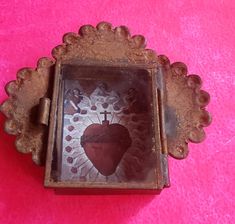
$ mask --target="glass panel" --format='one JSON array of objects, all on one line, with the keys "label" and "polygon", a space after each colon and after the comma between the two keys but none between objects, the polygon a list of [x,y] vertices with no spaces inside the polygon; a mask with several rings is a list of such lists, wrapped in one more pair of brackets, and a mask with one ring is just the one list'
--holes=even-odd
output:
[{"label": "glass panel", "polygon": [[61,181],[92,182],[111,182],[113,183],[134,181],[153,182],[156,177],[155,171],[156,163],[156,157],[154,151],[154,133],[152,100],[152,84],[151,77],[146,70],[105,68],[95,67],[82,67],[65,65],[62,70],[63,81],[62,88],[63,93],[62,132],[62,140],[60,178]]}]

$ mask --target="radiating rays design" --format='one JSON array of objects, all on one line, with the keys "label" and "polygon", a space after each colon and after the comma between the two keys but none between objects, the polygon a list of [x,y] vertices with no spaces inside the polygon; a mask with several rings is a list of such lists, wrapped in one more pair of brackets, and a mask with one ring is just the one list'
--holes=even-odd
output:
[{"label": "radiating rays design", "polygon": [[[65,115],[64,123],[63,144],[63,150],[62,165],[67,168],[63,169],[62,170],[61,178],[64,180],[75,180],[95,182],[110,182],[108,181],[117,182],[122,182],[117,173],[115,173],[107,177],[103,175],[98,171],[87,157],[83,148],[80,144],[80,140],[83,133],[88,126],[95,123],[101,124],[102,115],[98,115],[98,112],[90,111],[86,115],[80,116],[80,114],[69,115]],[[117,120],[115,113],[111,113],[113,122],[116,118]],[[79,119],[73,119],[77,117]],[[70,136],[69,138],[66,136]]]},{"label": "radiating rays design", "polygon": [[[141,138],[144,134],[144,128],[146,125],[144,118],[140,116],[138,122],[133,121],[133,114],[124,114],[123,111],[125,107],[120,107],[118,111],[114,109],[114,103],[109,105],[105,108],[103,107],[102,102],[97,102],[93,105],[88,97],[84,96],[85,102],[82,102],[76,106],[76,109],[81,108],[79,109],[87,112],[83,114],[81,113],[76,113],[72,115],[64,115],[63,140],[62,165],[61,180],[67,180],[95,182],[109,182],[116,183],[124,181],[126,178],[125,173],[123,167],[126,162],[128,165],[128,160],[125,156],[121,161],[116,170],[113,174],[109,176],[105,176],[100,173],[95,167],[86,155],[84,150],[80,143],[81,137],[88,126],[92,124],[101,124],[104,119],[104,115],[99,113],[105,110],[112,113],[108,115],[107,121],[108,120],[110,124],[120,124],[124,126],[129,130],[132,140],[132,146],[128,150],[139,150],[143,151],[143,142]],[[140,125],[143,125],[143,130],[138,130]],[[92,106],[94,106],[92,111]]]}]

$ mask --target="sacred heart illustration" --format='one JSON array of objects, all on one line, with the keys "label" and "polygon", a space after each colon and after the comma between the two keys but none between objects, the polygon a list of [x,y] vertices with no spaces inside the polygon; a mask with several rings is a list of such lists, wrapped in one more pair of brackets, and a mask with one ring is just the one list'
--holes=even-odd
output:
[{"label": "sacred heart illustration", "polygon": [[119,124],[109,124],[109,121],[105,119],[101,124],[92,124],[86,128],[81,139],[81,144],[87,156],[94,166],[102,175],[107,176],[111,175],[115,172],[117,167],[123,156],[127,150],[131,145],[131,139],[128,130],[123,126]]}]

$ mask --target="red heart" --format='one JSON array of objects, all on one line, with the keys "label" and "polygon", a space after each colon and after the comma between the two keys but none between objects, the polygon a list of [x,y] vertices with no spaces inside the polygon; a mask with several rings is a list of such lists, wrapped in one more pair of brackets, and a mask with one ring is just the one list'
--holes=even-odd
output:
[{"label": "red heart", "polygon": [[96,169],[104,176],[108,176],[114,173],[117,167],[123,156],[131,144],[131,139],[128,130],[123,126],[119,124],[111,124],[110,125],[108,121],[104,121],[103,124],[93,124],[87,127],[84,132],[83,136],[81,138],[81,143],[87,156],[90,160]]}]

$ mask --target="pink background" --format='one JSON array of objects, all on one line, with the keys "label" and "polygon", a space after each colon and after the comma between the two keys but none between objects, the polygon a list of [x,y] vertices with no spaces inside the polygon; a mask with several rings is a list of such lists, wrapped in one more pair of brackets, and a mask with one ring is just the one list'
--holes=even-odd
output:
[{"label": "pink background", "polygon": [[0,0],[0,102],[7,98],[3,88],[7,82],[15,78],[16,71],[24,66],[35,67],[38,58],[44,56],[50,56],[51,49],[61,43],[62,34],[71,31],[76,32],[81,25],[88,24],[96,25],[100,21],[110,21],[114,26],[127,25],[130,29],[132,34],[144,34],[147,40],[148,47],[156,50],[158,54],[166,54],[172,62],[177,61],[185,62],[188,66],[189,72],[199,74],[205,82],[203,88],[211,94],[211,102],[208,107],[213,116],[213,124],[206,129],[207,139],[200,145],[190,145],[190,153],[187,159],[182,161],[170,159],[170,173],[172,186],[157,196],[146,195],[116,196],[59,196],[54,194],[53,190],[43,188],[44,169],[33,164],[29,155],[23,155],[17,152],[14,147],[14,138],[3,133],[4,116],[0,114],[0,223],[87,223],[166,223],[224,223],[235,223],[235,99],[235,5],[234,0],[194,1],[158,1],[154,0],[134,1],[88,0],[84,1],[72,0],[68,1],[38,0]]}]

